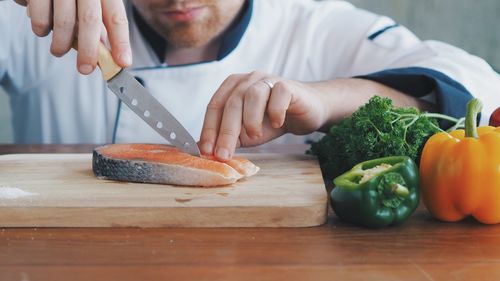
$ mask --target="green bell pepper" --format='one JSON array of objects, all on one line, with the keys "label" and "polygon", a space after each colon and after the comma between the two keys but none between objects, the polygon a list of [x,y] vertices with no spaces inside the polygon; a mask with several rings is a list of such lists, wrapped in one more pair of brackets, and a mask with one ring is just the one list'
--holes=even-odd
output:
[{"label": "green bell pepper", "polygon": [[334,212],[342,219],[357,224],[374,228],[400,224],[406,220],[415,210],[419,203],[419,180],[418,169],[415,163],[411,158],[404,156],[396,156],[371,160],[360,163],[347,172],[334,179],[334,188],[331,193],[331,202]]}]

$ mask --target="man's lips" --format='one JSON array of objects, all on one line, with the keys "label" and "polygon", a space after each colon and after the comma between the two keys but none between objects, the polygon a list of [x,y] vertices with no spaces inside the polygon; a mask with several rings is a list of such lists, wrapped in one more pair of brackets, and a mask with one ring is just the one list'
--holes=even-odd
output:
[{"label": "man's lips", "polygon": [[196,7],[192,8],[188,8],[180,10],[169,10],[162,13],[170,20],[173,21],[183,22],[186,21],[190,21],[196,19],[201,13],[205,7]]}]

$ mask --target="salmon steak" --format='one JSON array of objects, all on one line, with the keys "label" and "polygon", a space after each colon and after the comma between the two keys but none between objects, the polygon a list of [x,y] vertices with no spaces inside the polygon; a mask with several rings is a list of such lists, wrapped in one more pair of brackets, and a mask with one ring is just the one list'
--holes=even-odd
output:
[{"label": "salmon steak", "polygon": [[184,152],[172,146],[159,144],[111,144],[103,146],[94,149],[92,162],[93,172],[97,178],[121,181],[145,183],[165,184],[185,186],[214,187],[232,184],[241,179],[252,176],[259,171],[258,167],[250,161],[244,158],[234,157],[226,163],[217,161],[211,156],[197,157]]}]

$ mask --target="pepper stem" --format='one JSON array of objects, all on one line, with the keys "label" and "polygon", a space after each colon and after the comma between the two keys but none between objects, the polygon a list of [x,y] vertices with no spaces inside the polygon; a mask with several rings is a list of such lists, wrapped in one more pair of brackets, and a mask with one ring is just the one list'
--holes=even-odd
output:
[{"label": "pepper stem", "polygon": [[404,198],[408,197],[410,193],[408,188],[400,184],[396,183],[392,185],[392,193],[393,193]]},{"label": "pepper stem", "polygon": [[478,139],[479,137],[477,130],[477,117],[478,115],[481,111],[483,106],[480,100],[475,98],[471,100],[470,100],[467,105],[466,117],[465,126],[465,137],[471,138],[470,137]]}]

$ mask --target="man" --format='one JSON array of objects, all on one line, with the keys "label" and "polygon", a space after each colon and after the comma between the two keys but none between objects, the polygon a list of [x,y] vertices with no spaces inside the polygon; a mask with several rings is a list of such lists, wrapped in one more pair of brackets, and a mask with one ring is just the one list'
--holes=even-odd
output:
[{"label": "man", "polygon": [[[332,124],[349,115],[375,94],[391,97],[398,106],[416,106],[423,110],[438,111],[457,117],[464,115],[466,102],[474,95],[485,101],[482,124],[499,104],[500,78],[485,62],[451,46],[438,42],[422,42],[406,29],[389,19],[358,9],[343,1],[275,0],[133,0],[124,4],[119,0],[30,0],[27,18],[25,8],[10,1],[0,2],[0,81],[10,94],[16,143],[50,143],[165,142],[108,91],[101,77],[95,71],[99,38],[108,38],[115,61],[135,75],[179,120],[200,142],[200,148],[204,154],[215,154],[221,161],[231,158],[236,147],[262,144],[287,133],[302,135],[325,130]],[[69,52],[76,34],[78,38],[78,52]],[[80,75],[73,69],[76,60],[79,72],[88,76]],[[18,0],[19,4],[27,5],[26,1]],[[42,39],[31,35],[30,29]],[[42,37],[52,33],[52,37]]]}]

